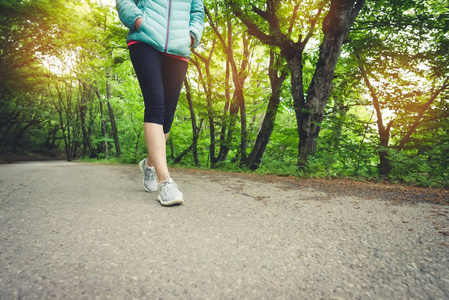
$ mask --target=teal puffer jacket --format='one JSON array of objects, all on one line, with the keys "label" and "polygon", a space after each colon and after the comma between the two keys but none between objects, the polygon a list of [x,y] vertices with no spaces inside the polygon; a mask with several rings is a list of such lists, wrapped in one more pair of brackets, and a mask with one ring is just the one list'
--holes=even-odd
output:
[{"label": "teal puffer jacket", "polygon": [[[130,29],[127,39],[127,41],[136,41],[149,44],[159,51],[183,57],[190,58],[190,53],[191,37],[194,38],[194,48],[198,46],[202,35],[204,23],[204,11],[203,0],[116,0],[116,6],[119,17],[123,24]],[[134,23],[139,18],[143,18],[139,30],[136,30]]]}]

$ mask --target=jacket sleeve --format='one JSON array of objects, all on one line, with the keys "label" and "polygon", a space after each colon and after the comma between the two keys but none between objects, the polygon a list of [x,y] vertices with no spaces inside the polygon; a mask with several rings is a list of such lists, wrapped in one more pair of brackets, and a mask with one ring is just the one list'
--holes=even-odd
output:
[{"label": "jacket sleeve", "polygon": [[118,15],[122,23],[127,27],[132,30],[135,30],[134,23],[137,19],[142,17],[143,15],[142,11],[137,7],[135,0],[116,0],[116,8],[118,12]]},{"label": "jacket sleeve", "polygon": [[192,47],[194,48],[198,47],[199,44],[202,36],[204,25],[204,7],[203,0],[193,0],[191,5],[190,18],[190,27],[189,25],[190,34],[194,39],[195,41]]}]

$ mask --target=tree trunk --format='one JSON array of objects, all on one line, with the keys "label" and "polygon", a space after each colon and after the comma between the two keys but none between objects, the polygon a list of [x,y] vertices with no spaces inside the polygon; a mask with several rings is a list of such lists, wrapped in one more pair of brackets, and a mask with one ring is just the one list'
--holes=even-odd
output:
[{"label": "tree trunk", "polygon": [[[192,63],[197,67],[199,78],[202,83],[203,89],[206,95],[207,110],[207,114],[209,123],[210,141],[209,148],[209,159],[212,167],[217,161],[215,154],[215,147],[216,143],[215,138],[215,129],[214,116],[212,104],[212,97],[210,87],[210,85],[206,83],[202,72],[200,66],[198,62],[192,59]],[[209,73],[208,68],[209,70],[209,61],[204,59],[203,62],[205,63],[206,73]]]},{"label": "tree trunk", "polygon": [[244,98],[243,94],[243,90],[242,90],[238,92],[238,98],[240,110],[240,119],[241,131],[240,152],[240,163],[243,164],[246,159],[247,155],[246,151],[247,145],[247,127],[246,110]]},{"label": "tree trunk", "polygon": [[195,165],[196,167],[200,167],[200,165],[198,155],[197,147],[199,135],[199,129],[197,126],[196,122],[196,118],[193,106],[193,101],[192,101],[190,85],[186,77],[184,80],[184,85],[186,89],[186,97],[189,105],[189,109],[191,118],[192,130],[192,143],[191,147]]},{"label": "tree trunk", "polygon": [[91,140],[86,124],[87,109],[88,101],[88,97],[87,93],[88,93],[87,89],[86,84],[80,82],[79,85],[81,99],[80,108],[80,116],[83,138],[84,144],[86,145],[89,150],[90,154],[89,157],[92,158],[96,158],[97,156],[96,151],[93,146]]},{"label": "tree trunk", "polygon": [[57,92],[57,100],[55,100],[53,95],[51,91],[51,87],[49,86],[48,88],[50,95],[51,98],[59,117],[59,123],[60,129],[62,132],[63,139],[64,143],[64,148],[67,160],[68,161],[72,161],[72,155],[70,149],[70,140],[67,133],[66,133],[63,115],[63,97],[58,85],[58,83],[55,83],[55,87]]},{"label": "tree trunk", "polygon": [[333,123],[332,134],[330,140],[332,149],[338,149],[340,145],[343,127],[345,117],[349,109],[350,108],[346,105],[341,97],[335,97],[334,100],[334,104],[332,114],[332,125]]},{"label": "tree trunk", "polygon": [[[247,68],[249,68],[248,63],[248,58],[250,55],[249,46],[246,33],[243,33],[243,47],[244,49],[243,58],[237,78],[239,82],[238,83],[238,94],[237,92],[239,107],[240,107],[241,139],[240,148],[241,154],[240,163],[243,164],[247,158],[247,154],[246,150],[247,146],[247,124],[246,107],[245,100],[243,92],[245,81],[247,77]],[[227,22],[231,25],[230,21]],[[229,47],[232,45],[230,43]],[[231,27],[228,28],[232,29]],[[231,66],[232,68],[232,61]]]},{"label": "tree trunk", "polygon": [[293,49],[289,51],[295,51],[296,53],[292,55],[287,54],[285,49],[280,53],[283,53],[287,60],[287,64],[290,71],[291,77],[291,91],[293,100],[294,110],[297,126],[298,136],[299,136],[302,112],[305,103],[303,77],[303,72],[302,57],[303,51],[302,47],[298,47],[297,49]]},{"label": "tree trunk", "polygon": [[368,76],[362,64],[360,57],[357,54],[357,58],[359,62],[359,69],[366,85],[372,97],[373,101],[373,105],[376,112],[377,119],[376,121],[378,129],[379,139],[379,148],[378,152],[380,161],[378,167],[379,175],[383,176],[387,176],[391,170],[391,165],[390,161],[388,157],[388,151],[390,135],[390,129],[393,124],[394,120],[391,120],[386,128],[383,121],[382,112],[379,99],[374,88],[371,84],[369,80]]},{"label": "tree trunk", "polygon": [[191,151],[193,147],[193,142],[189,147],[184,150],[179,156],[175,158],[173,163],[176,164],[180,163],[182,159],[183,159],[185,155]]},{"label": "tree trunk", "polygon": [[229,60],[227,60],[226,65],[226,74],[225,83],[226,87],[225,94],[226,100],[223,111],[221,130],[220,137],[220,150],[218,156],[218,161],[226,161],[230,146],[226,137],[226,131],[228,127],[230,120],[228,116],[228,112],[230,108],[231,101],[230,92],[230,71]]},{"label": "tree trunk", "polygon": [[118,132],[115,119],[113,108],[110,102],[111,94],[110,85],[108,80],[106,83],[106,93],[107,103],[109,114],[110,121],[111,125],[111,131],[113,136],[116,152],[116,157],[120,157],[121,155],[121,149],[119,140],[118,136]]},{"label": "tree trunk", "polygon": [[389,130],[384,131],[380,136],[380,147],[378,152],[380,161],[378,167],[378,171],[380,176],[384,176],[384,177],[388,176],[392,168],[388,152],[389,134]]},{"label": "tree trunk", "polygon": [[287,74],[284,70],[279,77],[277,74],[279,65],[275,59],[274,51],[270,51],[270,59],[269,76],[271,84],[272,93],[270,97],[265,116],[260,130],[257,136],[255,144],[251,152],[245,162],[246,166],[253,170],[257,169],[259,166],[273,130],[280,100],[280,94],[282,85],[286,78]]},{"label": "tree trunk", "polygon": [[116,150],[116,157],[120,157],[121,155],[121,150],[118,135],[113,108],[110,102],[108,101],[107,100],[108,112],[109,110],[109,115],[111,126],[111,131],[113,136],[115,148]]},{"label": "tree trunk", "polygon": [[[230,110],[230,125],[228,128],[227,142],[231,141],[234,127],[232,126],[234,121],[233,115],[234,111],[237,114],[240,109],[241,136],[240,149],[240,163],[243,163],[246,158],[247,136],[246,111],[244,95],[243,91],[246,78],[247,78],[247,74],[249,50],[249,44],[246,35],[244,34],[242,39],[244,52],[242,62],[241,60],[240,72],[237,68],[237,64],[235,60],[233,46],[233,37],[232,22],[228,15],[227,20],[227,42],[223,37],[210,14],[207,8],[205,8],[205,13],[209,21],[212,28],[216,34],[226,53],[228,62],[231,68],[233,81],[235,90],[233,98],[238,108],[237,109],[233,108],[233,104],[231,104]],[[218,156],[221,158],[226,157],[229,150],[225,148],[222,153],[226,153],[226,155]],[[228,146],[230,144],[226,143],[224,147]]]},{"label": "tree trunk", "polygon": [[105,154],[105,157],[107,160],[108,154],[107,133],[106,130],[106,123],[104,113],[103,102],[100,97],[99,99],[100,109],[101,130],[101,134],[103,138],[103,142],[99,145],[101,145],[99,150]]},{"label": "tree trunk", "polygon": [[207,111],[209,123],[210,136],[209,155],[210,162],[212,167],[217,161],[217,158],[215,154],[215,148],[216,144],[215,135],[215,128],[213,108],[212,101],[212,77],[210,71],[210,64],[215,46],[216,41],[214,39],[208,58],[201,55],[193,50],[192,52],[199,58],[203,61],[206,73],[206,77],[204,77],[199,63],[198,61],[192,59],[191,61],[196,67],[198,71],[198,76],[204,91],[206,95]]},{"label": "tree trunk", "polygon": [[324,34],[323,41],[320,46],[319,58],[316,67],[311,83],[308,89],[306,102],[303,108],[300,112],[300,123],[298,123],[298,132],[300,140],[298,147],[298,164],[301,166],[305,164],[308,156],[316,150],[318,137],[320,130],[320,125],[324,115],[324,110],[332,88],[332,82],[336,66],[344,40],[349,32],[351,25],[364,3],[364,0],[332,0],[330,9],[328,14],[323,21],[322,27]]},{"label": "tree trunk", "polygon": [[107,160],[108,156],[108,148],[107,135],[106,122],[104,113],[103,102],[101,98],[100,92],[99,90],[98,83],[96,83],[94,88],[96,94],[99,101],[100,111],[101,132],[103,138],[103,142],[99,145],[99,152],[101,152],[105,153],[105,157]]}]

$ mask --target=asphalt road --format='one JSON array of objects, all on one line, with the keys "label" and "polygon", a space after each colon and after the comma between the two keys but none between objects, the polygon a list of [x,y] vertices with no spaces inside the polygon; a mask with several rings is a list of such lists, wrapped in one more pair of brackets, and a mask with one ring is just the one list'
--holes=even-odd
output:
[{"label": "asphalt road", "polygon": [[185,195],[185,205],[163,208],[156,200],[157,194],[144,192],[138,166],[130,166],[59,162],[30,162],[0,165],[0,299],[449,299],[449,237],[442,233],[449,231],[449,206],[424,203],[394,205],[387,200],[358,198],[353,196],[330,196],[318,189],[293,187],[282,181],[269,182],[232,174],[174,169],[171,174]]}]

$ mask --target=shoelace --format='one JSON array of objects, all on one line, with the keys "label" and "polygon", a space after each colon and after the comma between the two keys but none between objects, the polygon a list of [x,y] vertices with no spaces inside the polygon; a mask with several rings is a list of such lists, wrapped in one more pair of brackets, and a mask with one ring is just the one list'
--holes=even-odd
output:
[{"label": "shoelace", "polygon": [[164,191],[167,192],[170,190],[175,189],[173,188],[178,188],[178,185],[172,181],[166,181],[164,184]]},{"label": "shoelace", "polygon": [[146,169],[145,172],[145,180],[152,180],[154,177],[155,176],[154,171],[150,170],[151,169]]}]

